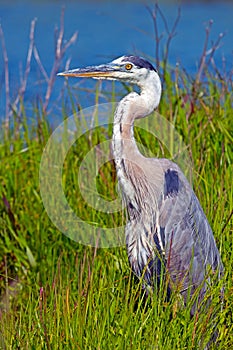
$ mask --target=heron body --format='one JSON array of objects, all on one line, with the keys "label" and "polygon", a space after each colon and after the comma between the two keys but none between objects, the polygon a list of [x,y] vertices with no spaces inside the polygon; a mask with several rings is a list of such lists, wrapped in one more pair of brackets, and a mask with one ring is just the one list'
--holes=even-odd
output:
[{"label": "heron body", "polygon": [[147,116],[158,107],[161,95],[161,84],[159,76],[155,68],[143,58],[135,56],[123,56],[108,64],[71,70],[61,73],[59,75],[81,77],[93,77],[99,79],[118,80],[138,85],[141,93],[132,92],[123,98],[119,103],[114,116],[114,121],[112,147],[119,185],[127,208],[128,220],[125,231],[129,262],[134,273],[145,280],[145,284],[153,288],[160,280],[163,271],[168,277],[168,291],[175,290],[181,294],[186,302],[188,295],[192,295],[198,287],[199,293],[198,300],[202,300],[207,288],[207,280],[211,270],[220,278],[224,270],[211,228],[196,196],[186,178],[177,164],[167,159],[147,158],[140,153],[134,138],[133,126],[135,120]]}]

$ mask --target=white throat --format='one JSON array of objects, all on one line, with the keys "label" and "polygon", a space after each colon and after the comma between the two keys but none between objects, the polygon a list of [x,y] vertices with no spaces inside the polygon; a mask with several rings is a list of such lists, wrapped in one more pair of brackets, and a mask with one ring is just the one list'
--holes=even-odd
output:
[{"label": "white throat", "polygon": [[128,194],[129,197],[134,196],[134,191],[125,171],[125,161],[134,162],[136,158],[140,163],[140,159],[144,158],[139,151],[134,138],[133,127],[135,119],[143,118],[153,112],[158,107],[161,95],[161,83],[158,74],[154,71],[150,71],[145,79],[141,79],[140,88],[141,89],[140,94],[135,92],[131,92],[120,101],[114,116],[113,139],[112,143],[113,153],[118,179],[120,181],[120,185],[124,188],[124,192]]}]

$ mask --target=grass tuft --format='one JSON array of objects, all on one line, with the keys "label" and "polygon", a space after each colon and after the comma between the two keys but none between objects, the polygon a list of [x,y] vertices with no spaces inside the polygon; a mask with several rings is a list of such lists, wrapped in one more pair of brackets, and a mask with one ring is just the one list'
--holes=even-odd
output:
[{"label": "grass tuft", "polygon": [[[191,77],[180,68],[168,68],[167,55],[163,75],[164,92],[158,112],[175,125],[176,130],[182,138],[194,170],[192,184],[211,225],[225,268],[225,276],[221,282],[210,287],[211,306],[206,312],[205,308],[190,319],[191,300],[186,309],[180,306],[179,296],[174,293],[168,303],[161,287],[158,293],[145,298],[142,283],[133,276],[129,267],[125,248],[98,249],[78,244],[61,233],[50,220],[43,206],[39,185],[39,168],[43,150],[52,132],[52,127],[48,121],[46,110],[48,99],[44,101],[44,109],[35,108],[29,113],[24,107],[24,100],[19,101],[18,111],[13,114],[11,127],[5,125],[1,135],[0,160],[0,347],[4,349],[150,349],[203,349],[208,344],[216,322],[218,326],[218,340],[217,349],[233,348],[233,282],[232,187],[232,80],[226,81],[202,60],[196,77]],[[84,157],[93,147],[111,137],[111,128],[100,127],[82,135],[69,151],[64,164],[62,178],[64,191],[71,207],[82,219],[106,227],[118,227],[126,222],[124,212],[108,214],[92,209],[83,199],[79,187],[77,173]],[[107,201],[116,199],[116,175],[112,161],[101,166],[96,178],[98,193]],[[170,157],[173,150],[167,148],[150,133],[136,126],[135,135],[144,153],[161,157]],[[75,97],[67,86],[73,114],[78,109]],[[104,97],[106,101],[115,100],[120,93],[113,88],[113,92],[108,92]],[[223,306],[218,296],[223,285],[225,289]],[[100,100],[98,88],[95,92],[96,101]],[[63,119],[68,118],[63,103]],[[146,121],[150,127],[151,118]],[[216,348],[216,342],[209,347]],[[170,142],[171,149],[175,143]]]}]

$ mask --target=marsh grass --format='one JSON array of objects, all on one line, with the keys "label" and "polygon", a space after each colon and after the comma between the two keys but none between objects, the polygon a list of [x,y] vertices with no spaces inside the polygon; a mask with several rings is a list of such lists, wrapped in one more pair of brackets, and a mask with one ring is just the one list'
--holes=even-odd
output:
[{"label": "marsh grass", "polygon": [[[12,127],[2,132],[0,150],[0,291],[0,347],[4,349],[169,349],[203,349],[211,338],[214,326],[218,324],[218,343],[211,344],[213,349],[231,349],[233,345],[233,288],[232,271],[233,261],[232,210],[232,80],[225,83],[206,67],[205,82],[192,79],[182,70],[167,70],[164,74],[164,92],[158,112],[175,125],[176,130],[181,136],[193,166],[192,184],[211,225],[225,268],[225,274],[221,283],[213,283],[206,298],[211,297],[211,306],[196,313],[194,317],[190,318],[191,300],[186,308],[181,306],[178,293],[174,293],[168,303],[165,293],[165,280],[158,291],[146,298],[142,283],[133,276],[129,268],[125,247],[99,249],[78,244],[61,233],[51,222],[44,209],[39,186],[39,168],[43,150],[52,130],[47,119],[46,113],[35,108],[29,116],[22,100],[20,118],[15,111]],[[77,178],[78,169],[85,155],[94,146],[111,137],[111,126],[98,128],[82,136],[69,151],[63,169],[63,186],[70,205],[82,219],[107,227],[117,227],[126,221],[124,211],[110,215],[93,210],[82,199]],[[110,201],[117,197],[114,164],[110,161],[103,165],[97,174],[97,186],[99,194]],[[135,128],[136,139],[142,144],[141,150],[159,157],[168,157],[172,154],[164,145],[143,129]],[[77,110],[75,96],[69,93],[70,103],[73,113]],[[223,305],[219,297],[222,286],[226,289]],[[112,94],[108,93],[108,99],[115,101],[117,94],[114,88]],[[99,98],[99,93],[96,89],[96,102]],[[68,117],[63,108],[64,120]]]}]

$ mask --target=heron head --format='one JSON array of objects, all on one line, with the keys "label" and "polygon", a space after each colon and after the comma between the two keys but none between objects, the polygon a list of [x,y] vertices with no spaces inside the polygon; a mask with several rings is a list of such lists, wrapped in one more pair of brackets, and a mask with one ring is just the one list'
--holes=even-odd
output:
[{"label": "heron head", "polygon": [[151,75],[155,79],[159,79],[157,71],[150,63],[143,58],[136,56],[122,56],[109,63],[97,66],[90,66],[83,68],[79,68],[66,71],[59,73],[57,75],[72,77],[89,77],[97,79],[117,80],[139,85],[140,87]]}]

